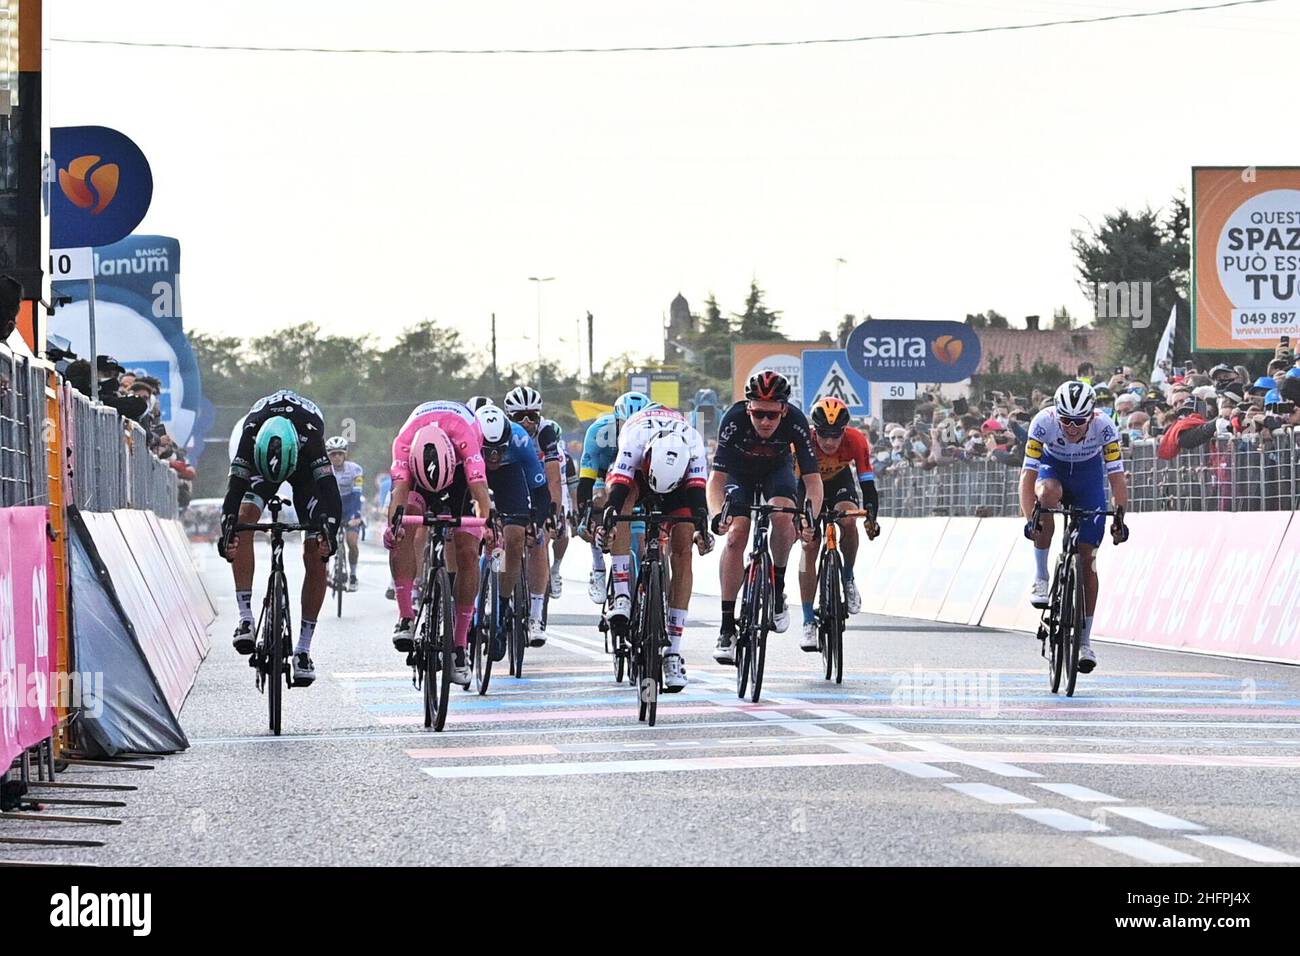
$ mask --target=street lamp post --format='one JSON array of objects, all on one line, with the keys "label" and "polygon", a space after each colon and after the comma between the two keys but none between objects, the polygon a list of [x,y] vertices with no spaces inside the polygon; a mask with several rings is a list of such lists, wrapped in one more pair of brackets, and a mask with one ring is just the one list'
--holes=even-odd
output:
[{"label": "street lamp post", "polygon": [[555,277],[529,277],[529,281],[536,283],[537,297],[537,334],[538,366],[540,371],[542,360],[542,318],[541,295],[542,283],[553,281]]}]

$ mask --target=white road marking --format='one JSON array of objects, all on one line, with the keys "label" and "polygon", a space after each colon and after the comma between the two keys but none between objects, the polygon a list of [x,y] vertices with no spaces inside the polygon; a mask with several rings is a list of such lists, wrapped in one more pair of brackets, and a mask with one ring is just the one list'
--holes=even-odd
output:
[{"label": "white road marking", "polygon": [[1116,806],[1106,808],[1106,813],[1112,813],[1164,830],[1205,830],[1202,825],[1175,817],[1152,808],[1140,806]]},{"label": "white road marking", "polygon": [[1081,785],[1069,783],[1034,783],[1035,786],[1074,800],[1085,802],[1122,802],[1123,798],[1111,796]]},{"label": "white road marking", "polygon": [[1202,862],[1200,858],[1192,856],[1143,838],[1128,836],[1112,836],[1108,837],[1086,837],[1088,841],[1102,847],[1128,856],[1143,862],[1160,864],[1183,863],[1197,863]]},{"label": "white road marking", "polygon": [[1189,835],[1189,839],[1223,851],[1255,862],[1266,863],[1300,863],[1300,859],[1283,852],[1257,844],[1241,838],[1223,835]]},{"label": "white road marking", "polygon": [[1018,804],[1029,804],[1036,803],[1033,799],[993,785],[979,782],[960,782],[958,783],[948,783],[943,786],[965,795],[974,797],[984,802],[997,805]]},{"label": "white road marking", "polygon": [[1082,817],[1054,808],[1044,808],[1017,809],[1014,812],[1031,820],[1064,832],[1103,832],[1110,829],[1098,821]]}]

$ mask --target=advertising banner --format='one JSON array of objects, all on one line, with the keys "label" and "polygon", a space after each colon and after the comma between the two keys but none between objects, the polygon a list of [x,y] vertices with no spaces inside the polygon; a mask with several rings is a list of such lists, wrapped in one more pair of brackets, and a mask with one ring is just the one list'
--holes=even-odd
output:
[{"label": "advertising banner", "polygon": [[57,659],[52,615],[55,604],[53,559],[46,531],[47,512],[45,507],[0,508],[0,770],[8,767],[17,754],[47,738],[56,721],[57,689],[52,672]]},{"label": "advertising banner", "polygon": [[779,342],[750,342],[732,343],[732,358],[734,401],[743,401],[746,384],[751,376],[762,369],[770,368],[785,376],[791,384],[791,404],[803,409],[803,385],[802,381],[803,363],[802,353],[806,349],[816,349],[820,345],[816,342]]},{"label": "advertising banner", "polygon": [[144,218],[152,199],[153,181],[148,161],[132,140],[116,130],[98,126],[56,127],[50,130],[50,145],[55,181],[50,191],[50,247],[56,249],[110,245],[129,236]]},{"label": "advertising banner", "polygon": [[915,321],[873,320],[859,324],[850,334],[846,344],[847,362],[854,372],[870,382],[914,382],[929,383],[956,382],[970,378],[978,368],[981,356],[981,343],[975,331],[962,323],[942,321]]},{"label": "advertising banner", "polygon": [[1283,334],[1294,340],[1300,335],[1300,167],[1197,167],[1192,170],[1193,269],[1192,336],[1194,350],[1274,350]]},{"label": "advertising banner", "polygon": [[[171,436],[186,449],[190,464],[197,464],[203,448],[203,440],[215,416],[211,405],[202,395],[199,367],[183,329],[179,283],[180,241],[170,237],[139,235],[95,251],[97,344],[101,353],[113,356],[131,373],[156,376],[162,383],[161,405],[163,422]],[[88,282],[58,282],[57,291],[73,298],[72,304],[61,307],[51,321],[51,331],[70,339],[73,350],[84,357],[89,350]]]}]

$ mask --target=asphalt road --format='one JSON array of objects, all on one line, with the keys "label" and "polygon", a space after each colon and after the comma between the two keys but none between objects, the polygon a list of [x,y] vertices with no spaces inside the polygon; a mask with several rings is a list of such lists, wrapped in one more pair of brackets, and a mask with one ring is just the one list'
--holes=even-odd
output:
[{"label": "asphalt road", "polygon": [[141,772],[75,768],[61,779],[133,783],[124,808],[69,811],[123,820],[120,826],[28,825],[21,835],[91,837],[107,844],[94,849],[1,848],[3,858],[133,865],[637,865],[1178,865],[1300,863],[1300,668],[1097,643],[1100,665],[1071,700],[1050,694],[1038,642],[1027,635],[858,615],[846,637],[846,679],[841,687],[821,680],[819,656],[800,652],[795,629],[771,639],[763,701],[755,706],[735,697],[734,671],[710,659],[719,613],[717,597],[697,595],[685,644],[690,687],[661,701],[657,727],[638,724],[632,689],[614,683],[586,591],[582,556],[568,560],[564,595],[552,605],[551,640],[527,654],[525,680],[510,679],[500,663],[486,698],[455,690],[445,733],[423,730],[420,696],[389,640],[396,606],[384,598],[385,553],[365,548],[360,592],[347,596],[343,617],[323,616],[313,650],[319,676],[315,686],[286,694],[283,737],[271,738],[250,669],[229,645],[235,617],[228,569],[208,548],[199,551],[203,576],[221,608],[208,658],[181,716],[192,747]]}]

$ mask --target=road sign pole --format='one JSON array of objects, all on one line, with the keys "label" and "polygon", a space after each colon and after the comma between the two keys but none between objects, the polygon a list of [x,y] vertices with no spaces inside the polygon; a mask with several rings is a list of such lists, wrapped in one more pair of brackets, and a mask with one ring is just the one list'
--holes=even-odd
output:
[{"label": "road sign pole", "polygon": [[98,377],[95,311],[95,302],[96,292],[94,271],[92,270],[89,280],[88,314],[91,375],[92,391],[95,393],[89,396],[93,401],[98,401]]}]

